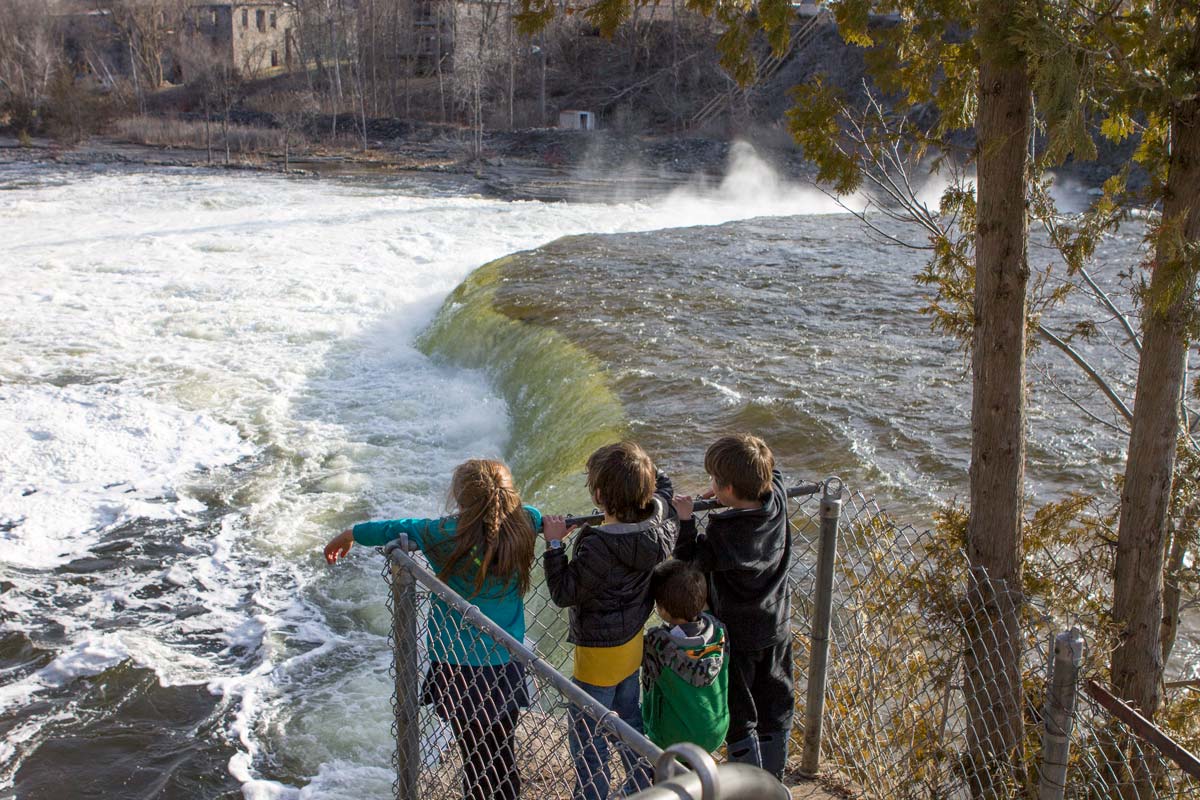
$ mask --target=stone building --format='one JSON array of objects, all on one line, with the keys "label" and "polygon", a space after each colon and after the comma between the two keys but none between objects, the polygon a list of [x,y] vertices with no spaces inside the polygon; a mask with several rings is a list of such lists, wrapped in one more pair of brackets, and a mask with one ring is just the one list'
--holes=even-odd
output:
[{"label": "stone building", "polygon": [[255,2],[234,2],[195,4],[189,8],[186,32],[193,47],[200,41],[206,41],[215,57],[244,77],[260,76],[275,68],[290,68],[297,53],[295,34],[295,12],[281,0],[259,0]]}]

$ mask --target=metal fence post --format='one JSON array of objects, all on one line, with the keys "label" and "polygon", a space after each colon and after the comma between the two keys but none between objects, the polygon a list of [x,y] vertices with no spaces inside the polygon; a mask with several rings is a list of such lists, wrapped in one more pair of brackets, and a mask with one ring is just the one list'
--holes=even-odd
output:
[{"label": "metal fence post", "polygon": [[1038,790],[1038,800],[1062,800],[1065,792],[1067,767],[1078,686],[1078,678],[1084,650],[1084,641],[1080,631],[1073,629],[1055,636],[1053,664],[1043,711],[1042,756]]},{"label": "metal fence post", "polygon": [[417,618],[415,580],[411,572],[392,560],[390,564],[393,614],[394,660],[394,711],[396,731],[396,800],[417,800],[420,763],[419,699],[418,694],[419,681],[417,659]]},{"label": "metal fence post", "polygon": [[814,617],[812,626],[804,730],[804,743],[800,773],[806,777],[816,776],[819,767],[823,712],[826,684],[833,597],[834,572],[843,485],[840,479],[833,477],[825,482],[820,507],[821,518]]}]

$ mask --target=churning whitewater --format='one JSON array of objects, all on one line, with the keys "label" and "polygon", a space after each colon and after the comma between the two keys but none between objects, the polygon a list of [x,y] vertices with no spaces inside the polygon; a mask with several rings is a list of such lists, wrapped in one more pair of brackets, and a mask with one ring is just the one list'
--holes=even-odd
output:
[{"label": "churning whitewater", "polygon": [[448,366],[421,353],[415,342],[449,292],[482,263],[571,234],[701,225],[754,216],[834,211],[831,201],[785,187],[744,148],[725,182],[649,203],[553,205],[431,195],[394,183],[344,183],[216,173],[6,168],[0,174],[2,336],[0,340],[0,670],[0,790],[42,796],[76,763],[81,787],[107,794],[149,769],[151,784],[178,796],[211,797],[240,788],[245,797],[357,797],[386,795],[392,779],[386,614],[376,560],[363,553],[335,573],[324,566],[317,548],[337,526],[372,514],[437,515],[452,466],[468,456],[504,454],[510,435],[508,406],[481,372]]}]

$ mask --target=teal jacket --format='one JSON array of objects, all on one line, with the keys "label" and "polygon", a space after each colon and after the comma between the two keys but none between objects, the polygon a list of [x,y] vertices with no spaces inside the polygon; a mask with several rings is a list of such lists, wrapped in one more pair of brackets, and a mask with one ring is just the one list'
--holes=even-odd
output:
[{"label": "teal jacket", "polygon": [[[510,659],[508,651],[496,644],[492,638],[465,625],[460,614],[433,595],[429,619],[427,644],[430,661],[444,663],[477,666],[506,664]],[[411,518],[360,523],[353,527],[354,542],[368,546],[383,546],[402,534],[428,558],[435,573],[443,567],[436,558],[448,556],[451,548],[445,544],[456,535],[457,517],[449,516],[436,519]],[[525,633],[524,604],[515,579],[503,581],[489,577],[478,594],[474,594],[474,574],[455,574],[446,581],[449,587],[478,607],[482,613],[519,641],[523,641]],[[529,514],[536,532],[542,530],[542,515],[535,507],[523,506]]]},{"label": "teal jacket", "polygon": [[663,748],[679,742],[692,742],[712,753],[724,740],[729,727],[728,690],[728,642],[724,626],[709,614],[702,613],[700,620],[681,628],[663,624],[645,633],[642,671],[643,697],[642,711],[644,732],[651,741]]}]

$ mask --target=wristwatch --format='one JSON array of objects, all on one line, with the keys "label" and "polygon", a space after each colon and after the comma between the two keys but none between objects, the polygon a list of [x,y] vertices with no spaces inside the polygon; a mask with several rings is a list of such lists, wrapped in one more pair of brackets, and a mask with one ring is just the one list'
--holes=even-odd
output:
[{"label": "wristwatch", "polygon": [[547,543],[547,551],[553,552],[562,550],[564,547],[563,541],[561,540],[549,540]]}]

